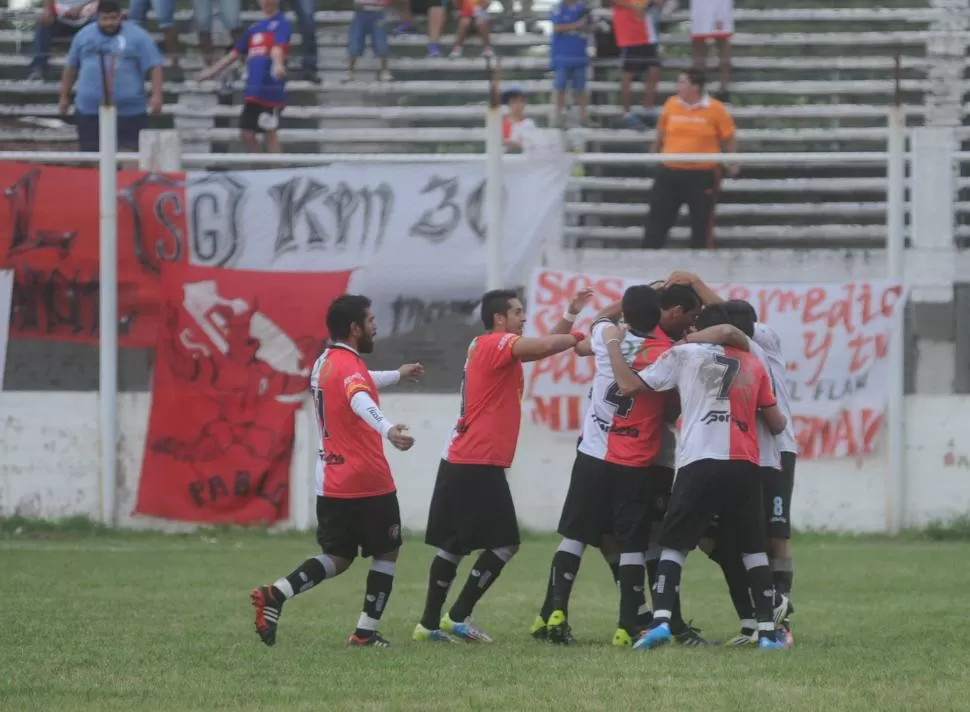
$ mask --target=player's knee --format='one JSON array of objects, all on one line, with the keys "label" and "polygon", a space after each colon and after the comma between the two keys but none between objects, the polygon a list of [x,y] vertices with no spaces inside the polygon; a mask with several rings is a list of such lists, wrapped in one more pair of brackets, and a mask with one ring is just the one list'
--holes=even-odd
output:
[{"label": "player's knee", "polygon": [[348,558],[330,553],[325,553],[333,563],[334,571],[332,575],[339,575],[348,569],[354,561],[354,557],[352,556]]},{"label": "player's knee", "polygon": [[702,537],[699,541],[697,547],[711,559],[716,560],[715,554],[716,544],[715,540],[707,537]]},{"label": "player's knee", "polygon": [[573,539],[563,538],[561,541],[557,549],[558,551],[573,555],[578,557],[582,557],[586,545],[579,541]]},{"label": "player's knee", "polygon": [[399,552],[399,548],[392,551],[373,556],[373,561],[378,561],[395,562],[398,560]]},{"label": "player's knee", "polygon": [[436,557],[444,560],[456,566],[461,562],[462,556],[460,555],[451,553],[441,549],[439,549],[436,554]]},{"label": "player's knee", "polygon": [[781,558],[790,558],[790,553],[789,540],[781,538],[771,538],[769,541],[769,549],[772,558],[776,559]]},{"label": "player's knee", "polygon": [[508,563],[511,559],[518,551],[518,545],[512,545],[493,549],[492,552],[505,563]]},{"label": "player's knee", "polygon": [[763,552],[759,552],[757,553],[748,553],[742,554],[742,559],[745,569],[750,571],[752,569],[760,567],[769,567],[769,562],[767,554]]},{"label": "player's knee", "polygon": [[619,555],[619,545],[615,537],[611,535],[604,535],[601,540],[600,547],[602,553],[604,557],[609,557],[614,554]]}]

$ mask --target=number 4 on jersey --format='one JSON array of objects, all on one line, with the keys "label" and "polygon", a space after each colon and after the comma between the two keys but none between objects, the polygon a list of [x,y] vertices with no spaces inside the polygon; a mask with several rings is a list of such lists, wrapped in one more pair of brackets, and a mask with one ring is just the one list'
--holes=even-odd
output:
[{"label": "number 4 on jersey", "polygon": [[604,397],[604,401],[614,407],[616,417],[623,418],[627,418],[630,414],[634,405],[634,396],[626,396],[621,393],[618,384],[614,380],[608,388]]}]

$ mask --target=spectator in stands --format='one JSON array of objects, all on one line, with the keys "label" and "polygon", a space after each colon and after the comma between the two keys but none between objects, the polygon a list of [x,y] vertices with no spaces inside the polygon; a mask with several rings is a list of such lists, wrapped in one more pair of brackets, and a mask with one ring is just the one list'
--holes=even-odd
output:
[{"label": "spectator in stands", "polygon": [[556,125],[564,126],[565,97],[567,86],[573,90],[575,100],[579,107],[580,119],[583,124],[588,124],[586,84],[589,62],[588,48],[590,31],[594,30],[590,7],[582,0],[564,0],[551,11],[549,19],[553,26],[550,51],[550,59],[551,67],[555,74],[554,81],[556,112]]},{"label": "spectator in stands", "polygon": [[[117,110],[117,146],[120,151],[138,151],[139,132],[147,125],[146,107],[153,113],[161,112],[163,104],[163,59],[152,37],[133,22],[123,21],[118,0],[99,0],[96,22],[83,27],[73,38],[62,77],[59,105],[60,114],[68,113],[70,93],[76,81],[75,118],[80,150],[86,152],[99,151],[99,108],[105,97],[103,75],[109,78],[109,95]],[[145,96],[145,75],[150,74],[151,86],[150,99]]]},{"label": "spectator in stands", "polygon": [[[689,163],[664,161],[653,182],[649,214],[646,222],[644,246],[648,248],[662,248],[682,206],[686,202],[690,215],[692,248],[713,247],[714,210],[720,186],[721,168],[719,163]],[[694,68],[678,77],[678,94],[667,101],[662,110],[652,151],[673,157],[677,154],[717,154],[723,150],[728,153],[736,153],[735,124],[730,114],[721,102],[706,95],[704,73]],[[738,166],[728,166],[728,176],[738,175]]]},{"label": "spectator in stands", "polygon": [[391,4],[393,4],[397,10],[400,18],[400,22],[394,30],[394,33],[398,35],[403,34],[407,34],[416,32],[413,22],[412,4],[411,0],[392,0]]},{"label": "spectator in stands", "polygon": [[504,91],[500,99],[507,107],[507,112],[503,120],[503,142],[507,152],[523,152],[525,144],[524,139],[528,131],[537,129],[535,123],[532,119],[525,116],[527,104],[527,96],[521,88],[515,87]]},{"label": "spectator in stands", "polygon": [[[521,15],[526,18],[526,28],[528,32],[539,34],[542,32],[533,14],[533,0],[520,0],[521,10]],[[500,31],[509,31],[514,30],[515,19],[514,6],[514,0],[501,0],[503,11],[503,17],[499,27]]]},{"label": "spectator in stands", "polygon": [[244,101],[239,123],[243,142],[248,152],[258,154],[262,149],[256,135],[263,134],[266,153],[282,153],[282,148],[278,135],[280,116],[286,105],[285,79],[287,74],[285,64],[292,33],[292,25],[280,9],[280,0],[258,0],[264,17],[248,27],[231,52],[214,64],[196,74],[196,81],[204,81],[225,71],[240,59],[245,58],[247,71]]},{"label": "spectator in stands", "polygon": [[174,21],[175,13],[175,0],[131,0],[131,4],[127,15],[128,19],[143,27],[146,22],[150,3],[154,10],[159,29],[163,32],[165,40],[165,52],[170,59],[173,67],[177,67],[180,53],[177,28]]},{"label": "spectator in stands", "polygon": [[30,65],[29,81],[43,81],[47,70],[53,39],[72,37],[84,26],[94,19],[97,9],[97,0],[61,0],[60,4],[52,0],[45,0],[43,10],[37,21],[34,37],[34,55]]},{"label": "spectator in stands", "polygon": [[716,96],[720,101],[730,103],[730,85],[732,52],[731,41],[734,29],[733,12],[733,0],[691,0],[690,9],[690,19],[693,68],[700,70],[706,70],[708,51],[708,41],[713,39],[717,42],[719,53],[719,70],[720,90]]},{"label": "spectator in stands", "polygon": [[[201,52],[206,66],[211,65],[214,61],[214,49],[212,39],[212,30],[215,5],[218,1],[221,24],[230,34],[234,45],[242,35],[240,11],[240,0],[193,0],[194,21],[198,32]],[[227,81],[230,82],[235,78],[227,75]]]},{"label": "spectator in stands", "polygon": [[392,77],[388,69],[388,60],[389,50],[386,11],[389,0],[354,0],[354,11],[348,34],[348,70],[344,82],[353,81],[356,61],[364,52],[369,37],[373,53],[380,61],[377,77],[378,81],[390,81]]},{"label": "spectator in stands", "polygon": [[460,16],[454,45],[450,54],[450,58],[458,58],[462,56],[464,42],[467,36],[473,21],[484,46],[482,57],[493,57],[490,39],[489,18],[486,8],[488,0],[460,0]]},{"label": "spectator in stands", "polygon": [[[659,0],[613,0],[612,14],[614,35],[621,59],[621,100],[624,112],[622,124],[641,131],[646,129],[645,121],[652,123],[656,120],[655,102],[657,85],[661,75],[661,67],[657,15],[652,6],[659,5]],[[631,86],[635,76],[642,76],[644,80],[643,106],[645,115],[642,119],[631,111]]]},{"label": "spectator in stands", "polygon": [[303,49],[301,78],[306,81],[317,83],[321,81],[317,71],[318,67],[315,10],[315,0],[283,0],[283,4],[289,4],[296,15]]}]

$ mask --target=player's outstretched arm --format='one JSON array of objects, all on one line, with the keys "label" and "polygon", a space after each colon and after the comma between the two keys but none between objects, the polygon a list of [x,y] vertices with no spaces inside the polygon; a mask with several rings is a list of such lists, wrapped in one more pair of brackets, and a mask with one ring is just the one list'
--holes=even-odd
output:
[{"label": "player's outstretched arm", "polygon": [[721,303],[723,300],[707,285],[699,278],[696,274],[684,271],[675,271],[667,278],[667,285],[678,284],[686,285],[692,287],[705,306],[711,304]]},{"label": "player's outstretched arm", "polygon": [[590,337],[586,337],[574,347],[576,354],[582,357],[587,357],[593,355],[592,341]]},{"label": "player's outstretched arm", "polygon": [[573,297],[563,316],[553,328],[550,333],[555,334],[567,334],[571,332],[574,322],[593,296],[593,290],[587,287],[580,290]]},{"label": "player's outstretched arm", "polygon": [[732,347],[744,351],[750,351],[750,343],[748,337],[738,328],[729,324],[718,324],[684,336],[684,341],[688,343],[708,343]]},{"label": "player's outstretched arm", "polygon": [[783,432],[787,425],[787,419],[776,404],[759,410],[759,417],[762,417],[772,433],[772,434],[777,435]]},{"label": "player's outstretched arm", "polygon": [[408,427],[404,425],[394,425],[389,421],[368,393],[364,391],[357,391],[351,399],[350,404],[353,412],[385,439],[389,440],[397,449],[404,451],[409,450],[414,443],[414,438],[407,434]]},{"label": "player's outstretched arm", "polygon": [[575,347],[579,343],[584,340],[585,335],[578,332],[563,335],[555,334],[539,337],[519,337],[512,346],[512,356],[520,362],[530,362],[539,360],[562,352]]}]

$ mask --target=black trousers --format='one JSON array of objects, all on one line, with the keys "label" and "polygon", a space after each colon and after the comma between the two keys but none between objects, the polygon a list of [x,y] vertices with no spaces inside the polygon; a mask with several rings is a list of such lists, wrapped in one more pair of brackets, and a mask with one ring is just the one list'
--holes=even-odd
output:
[{"label": "black trousers", "polygon": [[697,249],[713,245],[714,210],[718,196],[720,181],[720,169],[675,169],[661,166],[653,184],[649,212],[646,223],[643,247],[657,249],[664,247],[670,230],[674,225],[681,207],[685,202],[688,207],[691,229],[690,247]]}]

